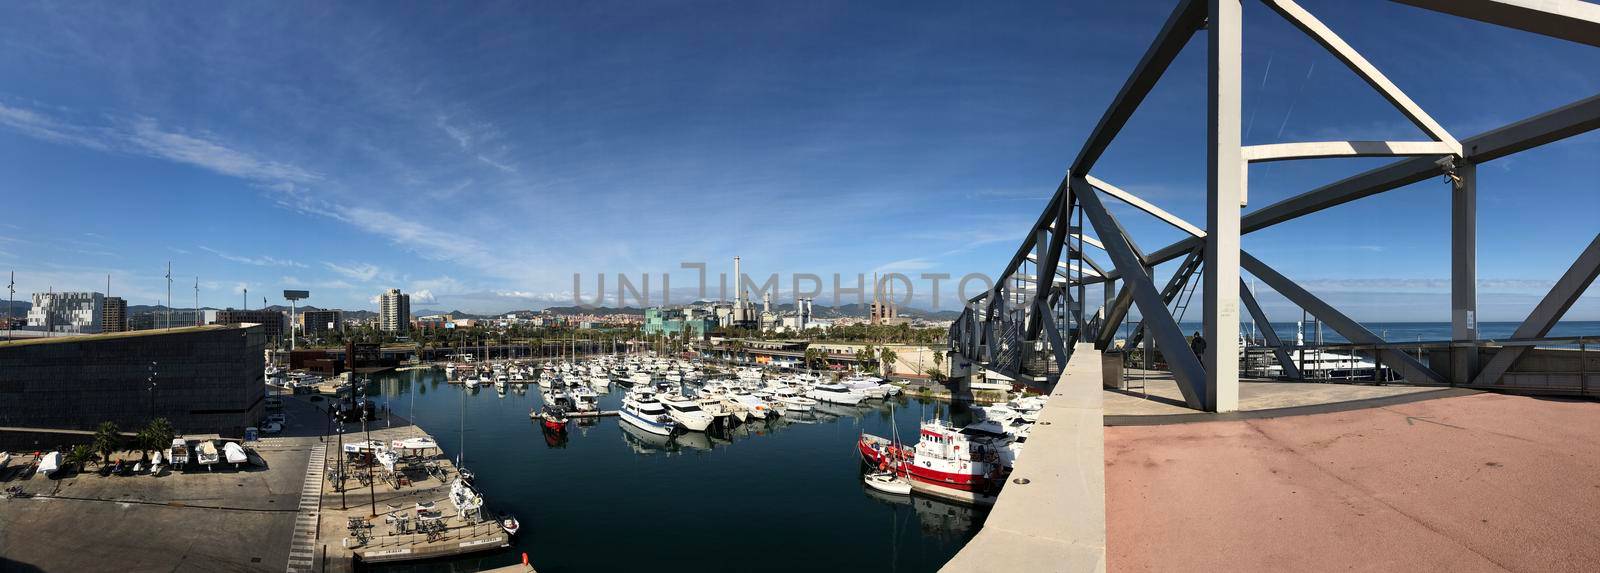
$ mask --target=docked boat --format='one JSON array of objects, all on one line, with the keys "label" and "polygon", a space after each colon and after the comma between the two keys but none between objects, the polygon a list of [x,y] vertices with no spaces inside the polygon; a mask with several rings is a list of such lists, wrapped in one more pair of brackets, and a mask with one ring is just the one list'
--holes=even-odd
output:
[{"label": "docked boat", "polygon": [[515,536],[520,530],[520,523],[515,516],[508,514],[504,514],[499,521],[502,528],[508,535]]},{"label": "docked boat", "polygon": [[891,470],[869,472],[863,475],[863,482],[867,487],[880,492],[899,495],[910,495],[912,488],[910,480],[896,471]]},{"label": "docked boat", "polygon": [[236,469],[248,461],[248,456],[241,445],[235,442],[224,442],[223,453],[227,462],[233,464]]},{"label": "docked boat", "polygon": [[822,402],[854,406],[865,400],[865,396],[840,384],[834,383],[817,384],[807,393],[807,397]]},{"label": "docked boat", "polygon": [[598,394],[592,388],[585,386],[581,386],[572,389],[569,393],[574,409],[581,412],[592,412],[599,410],[598,401]]},{"label": "docked boat", "polygon": [[197,442],[196,453],[196,462],[200,465],[205,467],[208,471],[212,470],[212,467],[220,461],[219,453],[213,441],[209,440],[202,440]]},{"label": "docked boat", "polygon": [[861,394],[867,399],[884,399],[894,387],[888,384],[884,384],[882,380],[874,377],[854,376],[842,380],[839,384],[844,387]]},{"label": "docked boat", "polygon": [[190,463],[190,451],[186,442],[183,438],[178,438],[173,440],[171,445],[167,453],[167,458],[172,466],[176,469],[180,469],[186,466]]},{"label": "docked boat", "polygon": [[1011,470],[1007,462],[1010,456],[1007,450],[1010,440],[1008,436],[970,427],[958,428],[937,419],[922,423],[912,462],[907,470],[913,490],[919,493],[977,505],[992,505],[1006,475]]},{"label": "docked boat", "polygon": [[773,391],[773,398],[784,406],[788,411],[801,412],[807,412],[813,410],[817,404],[816,400],[803,396],[801,390],[792,386],[784,386]]},{"label": "docked boat", "polygon": [[558,433],[565,432],[567,426],[568,418],[561,409],[547,405],[540,409],[537,413],[530,411],[530,417],[539,420],[542,426],[546,431]]},{"label": "docked boat", "polygon": [[774,412],[773,408],[764,400],[747,391],[738,391],[731,395],[730,398],[744,407],[749,411],[751,416],[760,419],[765,419],[769,413]]},{"label": "docked boat", "polygon": [[45,453],[40,459],[36,471],[52,478],[62,469],[62,456],[60,452],[53,451]]},{"label": "docked boat", "polygon": [[679,396],[677,397],[663,397],[660,401],[666,409],[669,416],[676,422],[688,430],[697,432],[706,430],[714,421],[713,415],[704,410],[695,401]]},{"label": "docked boat", "polygon": [[394,472],[400,457],[399,454],[391,449],[385,449],[378,452],[375,457],[378,463],[388,472]]},{"label": "docked boat", "polygon": [[475,512],[481,508],[483,503],[482,496],[463,477],[459,477],[452,483],[449,493],[449,499],[461,515],[466,515],[470,512]]},{"label": "docked boat", "polygon": [[660,435],[670,435],[676,424],[663,405],[655,398],[653,392],[633,392],[623,399],[620,415],[622,420],[643,430]]}]

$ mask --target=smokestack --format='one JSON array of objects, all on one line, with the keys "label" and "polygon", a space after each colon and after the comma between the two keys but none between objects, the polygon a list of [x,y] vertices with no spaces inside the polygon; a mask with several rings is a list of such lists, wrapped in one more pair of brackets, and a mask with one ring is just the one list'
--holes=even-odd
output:
[{"label": "smokestack", "polygon": [[736,303],[744,303],[744,293],[742,286],[740,260],[740,256],[734,256],[734,275],[733,279],[735,284],[736,296]]}]

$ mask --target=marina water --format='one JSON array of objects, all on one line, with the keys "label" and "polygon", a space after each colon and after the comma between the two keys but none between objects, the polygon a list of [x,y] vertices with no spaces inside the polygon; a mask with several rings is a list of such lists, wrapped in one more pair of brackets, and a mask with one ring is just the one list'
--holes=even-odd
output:
[{"label": "marina water", "polygon": [[[855,442],[861,432],[891,435],[890,409],[902,440],[915,443],[920,418],[950,417],[952,405],[902,396],[851,407],[822,404],[812,413],[746,423],[725,434],[687,433],[671,439],[644,433],[614,417],[572,422],[565,441],[551,443],[528,411],[543,404],[537,384],[501,396],[491,387],[472,390],[447,383],[441,370],[422,369],[375,376],[365,390],[433,435],[452,460],[462,448],[462,413],[465,409],[465,466],[474,471],[490,511],[511,511],[523,525],[511,549],[439,562],[403,564],[365,569],[379,571],[471,571],[519,563],[524,551],[539,571],[640,571],[649,569],[712,571],[934,571],[946,562],[977,532],[985,513],[973,508],[920,497],[889,496],[864,489]],[[600,400],[601,410],[617,410],[625,389],[615,384]],[[348,492],[350,505],[368,502],[359,489]],[[956,422],[968,422],[966,411],[957,404]]]}]

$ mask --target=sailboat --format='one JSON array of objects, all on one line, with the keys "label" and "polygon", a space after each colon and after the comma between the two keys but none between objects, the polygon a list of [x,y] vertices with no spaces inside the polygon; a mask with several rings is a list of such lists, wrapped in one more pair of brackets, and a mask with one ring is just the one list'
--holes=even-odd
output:
[{"label": "sailboat", "polygon": [[[901,459],[896,459],[892,456],[884,456],[875,470],[870,470],[863,475],[863,481],[866,486],[874,490],[885,493],[901,495],[910,495],[912,487]],[[897,425],[894,421],[894,408],[891,402],[890,407],[891,433],[891,441],[889,451],[900,451],[904,446],[900,443]]]}]

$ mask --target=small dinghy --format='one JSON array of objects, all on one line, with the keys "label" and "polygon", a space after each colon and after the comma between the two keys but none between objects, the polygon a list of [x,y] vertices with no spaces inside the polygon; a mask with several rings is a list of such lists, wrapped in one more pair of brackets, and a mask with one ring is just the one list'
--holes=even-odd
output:
[{"label": "small dinghy", "polygon": [[510,514],[502,514],[500,522],[501,526],[509,535],[516,536],[520,528],[520,524],[516,517]]},{"label": "small dinghy", "polygon": [[875,471],[864,474],[863,479],[865,485],[877,491],[900,495],[909,495],[911,491],[911,484],[907,479],[891,471]]}]

